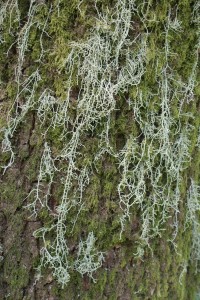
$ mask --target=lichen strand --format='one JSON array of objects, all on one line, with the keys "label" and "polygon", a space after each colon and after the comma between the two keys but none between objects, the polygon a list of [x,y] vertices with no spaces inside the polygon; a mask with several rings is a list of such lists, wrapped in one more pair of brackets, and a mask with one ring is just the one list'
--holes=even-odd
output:
[{"label": "lichen strand", "polygon": [[118,299],[194,299],[200,283],[198,272],[200,257],[199,213],[200,189],[199,185],[200,149],[199,113],[198,60],[200,40],[199,1],[137,1],[131,0],[63,1],[30,1],[4,0],[0,8],[0,95],[2,119],[0,125],[4,128],[1,132],[2,148],[1,164],[3,172],[0,190],[0,259],[0,294],[6,299]]}]

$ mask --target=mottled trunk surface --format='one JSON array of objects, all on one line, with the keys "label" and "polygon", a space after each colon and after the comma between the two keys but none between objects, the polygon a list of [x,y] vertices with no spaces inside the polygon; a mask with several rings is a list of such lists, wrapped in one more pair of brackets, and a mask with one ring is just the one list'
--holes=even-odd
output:
[{"label": "mottled trunk surface", "polygon": [[[0,299],[17,300],[70,300],[74,299],[145,300],[149,299],[190,300],[198,299],[199,278],[197,258],[192,259],[194,251],[192,237],[193,226],[191,221],[186,223],[188,210],[187,199],[192,178],[198,184],[200,178],[199,165],[200,161],[199,106],[198,66],[196,61],[199,27],[199,2],[190,0],[136,1],[121,1],[129,9],[132,3],[137,9],[133,10],[126,40],[119,56],[119,69],[111,72],[111,81],[116,90],[113,94],[114,107],[109,102],[109,98],[103,86],[101,97],[107,95],[102,105],[106,106],[105,111],[95,103],[96,112],[88,114],[88,118],[93,118],[84,130],[77,129],[87,111],[84,105],[77,103],[85,93],[84,86],[87,75],[95,74],[95,69],[78,74],[77,69],[83,67],[84,58],[88,55],[88,71],[92,66],[94,53],[86,47],[90,44],[89,39],[97,34],[102,38],[109,39],[109,30],[114,36],[115,22],[108,25],[101,15],[106,14],[115,17],[115,6],[119,1],[100,0],[96,1],[63,0],[41,1],[18,0],[8,1],[4,0],[0,5],[0,77],[0,127],[5,128],[11,124],[8,115],[16,119],[16,128],[9,135],[12,145],[12,149],[7,146],[2,153],[0,162],[2,167],[8,165],[13,151],[15,159],[5,172],[1,171],[0,186]],[[72,169],[73,174],[67,199],[79,198],[78,203],[70,202],[71,207],[62,224],[66,226],[65,238],[68,248],[70,280],[62,287],[52,272],[53,266],[46,262],[41,268],[41,277],[36,269],[41,265],[41,250],[44,244],[50,252],[52,241],[57,237],[54,231],[48,232],[44,240],[33,235],[36,230],[53,226],[57,221],[57,208],[63,198],[64,181],[69,172],[70,160],[69,156],[60,155],[66,145],[74,145],[71,139],[73,130],[80,134],[75,161],[76,168]],[[159,119],[163,116],[162,130],[164,135],[165,120],[174,119],[170,125],[169,146],[173,144],[178,134],[178,125],[182,132],[189,131],[188,138],[189,142],[184,165],[179,173],[180,179],[178,192],[175,181],[170,182],[166,169],[168,158],[160,158],[162,154],[150,161],[155,165],[150,172],[145,162],[150,152],[143,153],[142,162],[137,172],[129,174],[138,162],[140,153],[144,147],[158,149],[162,138],[146,139],[148,118],[152,120],[150,111],[158,117],[153,125],[156,133],[161,123]],[[79,241],[86,240],[90,232],[94,233],[98,255],[103,252],[104,259],[95,272],[77,272],[84,265],[72,266],[77,256]],[[35,192],[29,194],[37,185],[45,142],[50,145],[52,157],[61,157],[53,162],[58,170],[53,173],[53,182],[48,186],[52,173],[46,169],[39,185],[42,197],[47,193],[47,206],[42,207],[37,199],[35,207],[37,214],[24,207],[34,201]],[[180,193],[178,204],[156,205],[154,201],[151,174],[159,168],[159,160],[163,166],[158,186],[169,184],[170,191]],[[144,181],[138,191],[138,196],[145,185],[144,200],[135,201],[135,191],[131,191],[129,202],[122,203],[123,195],[130,195],[131,186],[139,181],[140,175],[134,180],[144,165],[147,169]],[[70,73],[72,77],[68,108],[68,119],[59,112],[59,121],[55,121],[56,126],[51,126],[57,106],[55,99],[59,99],[60,103],[65,103]],[[133,52],[137,52],[143,40],[145,44],[144,53],[129,59],[141,60],[136,67],[127,66],[123,74],[126,82],[118,75],[127,62],[129,53],[124,54],[125,49],[133,47]],[[71,74],[69,68],[70,64],[67,60],[73,47],[72,41],[83,44],[75,50],[80,55]],[[136,148],[137,158],[133,157],[130,150],[126,172],[124,164],[126,146],[131,137],[140,148]],[[169,85],[168,90],[170,117],[168,112],[163,113],[162,89],[167,81]],[[45,89],[52,94],[38,116],[38,100]],[[145,209],[155,207],[155,216],[151,215],[150,225],[144,225],[148,220]],[[35,87],[29,76],[38,70],[40,77]],[[109,60],[112,70],[112,61],[116,52],[114,41]],[[109,74],[99,72],[99,81],[103,82],[103,75],[108,82]],[[82,182],[81,177],[84,167],[89,169],[88,174]],[[168,76],[175,76],[165,81],[164,70],[166,66]],[[139,103],[141,94],[145,100],[136,107],[135,103]],[[1,140],[5,140],[5,129],[0,134]],[[29,100],[32,101],[27,111],[24,107]],[[99,87],[92,87],[92,82],[88,87],[98,92]],[[84,184],[83,195],[80,189],[80,181]],[[134,72],[135,79],[129,77],[128,72]],[[116,83],[119,78],[122,82],[119,88]],[[72,223],[79,215],[72,231]],[[135,39],[136,45],[127,44]],[[63,130],[69,132],[62,138]],[[106,145],[106,135],[111,146]],[[195,213],[198,220],[198,204]],[[21,42],[25,52],[19,48]],[[141,117],[146,124],[139,123]],[[172,54],[166,57],[167,50]],[[77,114],[81,116],[76,123]],[[35,94],[30,98],[32,90]],[[133,204],[128,208],[127,203]],[[188,143],[184,141],[182,147]],[[152,96],[155,100],[149,101]],[[166,33],[169,28],[168,38]]]}]

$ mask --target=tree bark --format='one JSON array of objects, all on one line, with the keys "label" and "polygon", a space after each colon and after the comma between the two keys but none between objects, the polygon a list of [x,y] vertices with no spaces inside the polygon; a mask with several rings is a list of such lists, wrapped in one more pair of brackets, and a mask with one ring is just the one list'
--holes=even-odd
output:
[{"label": "tree bark", "polygon": [[[117,52],[113,38],[116,22],[117,1],[100,0],[96,1],[58,0],[51,1],[5,0],[0,5],[0,82],[0,102],[2,153],[0,162],[2,167],[8,165],[8,169],[2,168],[0,183],[0,299],[32,300],[113,299],[127,300],[152,299],[176,299],[189,300],[198,299],[199,278],[197,257],[192,254],[199,251],[194,247],[194,225],[188,200],[191,182],[199,182],[200,143],[199,128],[199,72],[198,67],[199,27],[198,18],[199,1],[184,0],[174,1],[120,1],[128,11],[132,9],[130,26],[123,45],[119,50],[118,69],[103,73],[107,66],[102,64],[98,79],[101,83],[105,77],[118,92],[113,92],[113,105],[105,92],[106,82],[99,97],[95,98],[99,88],[88,84],[93,91],[86,99],[94,97],[97,104],[90,103],[92,112],[85,108],[88,103],[83,103],[86,81],[84,77],[92,77],[96,69],[92,65],[95,54],[91,48],[97,36],[105,42],[112,41],[108,54],[103,51],[101,55],[108,55],[111,68]],[[58,216],[57,207],[61,204],[70,165],[73,173],[68,196],[70,209],[61,226],[66,226],[64,238],[67,242],[69,261],[69,281],[60,285],[52,264],[46,261],[38,271],[42,257],[41,250],[45,246],[49,252],[54,240],[58,237],[54,230],[45,233],[45,242],[39,233],[36,237],[35,231],[41,228],[49,228],[57,224]],[[160,154],[149,160],[151,148],[156,152],[165,143],[158,133],[166,128],[165,120],[170,120],[168,149],[176,144],[182,133],[189,133],[180,150],[188,143],[185,161],[181,165],[179,188],[180,193],[177,204],[165,202],[168,196],[156,205],[153,201],[153,189],[151,176],[156,179],[158,166],[162,165],[159,184],[159,192],[169,184],[169,193],[176,193],[176,179],[170,180],[167,168],[168,154]],[[86,241],[90,233],[94,233],[97,255],[104,254],[95,272],[76,272],[84,266],[79,262],[73,267],[81,241]],[[147,166],[140,190],[145,187],[144,199],[136,201],[135,190],[129,200],[130,210],[121,200],[137,182],[142,166]],[[125,172],[123,152],[131,138],[137,145],[127,158],[127,172]],[[149,233],[145,235],[146,207],[150,208],[155,206],[155,217],[151,216]],[[154,127],[156,138],[149,139],[146,126],[152,115],[156,117]],[[55,160],[49,160],[48,167],[42,159],[44,153],[50,153]],[[163,110],[165,82],[167,86],[168,108]],[[40,195],[33,211],[29,206],[34,200],[38,186]],[[127,68],[128,54],[133,62],[141,60],[136,67]],[[48,90],[49,96],[41,109],[41,94]],[[70,146],[74,149],[71,153],[76,156],[72,164],[69,156],[62,154],[70,151]],[[8,137],[12,145],[5,144],[5,133],[7,127],[11,128]],[[57,107],[66,103],[69,98],[68,109],[60,109],[56,120]],[[79,135],[76,148],[73,143],[73,132]],[[197,203],[195,209],[195,220],[199,220],[199,211]],[[88,56],[88,71],[82,67]],[[151,161],[153,165],[150,172],[146,161]],[[141,161],[137,172],[133,172],[141,157]],[[91,120],[86,124],[85,111]],[[118,80],[124,82],[118,89]],[[70,89],[68,76],[72,76]],[[104,94],[107,98],[99,104]],[[147,150],[142,154],[144,143]],[[121,18],[118,25],[125,24]],[[145,100],[140,104],[141,94]],[[41,165],[45,174],[40,174]],[[177,162],[182,155],[177,154]],[[81,192],[80,181],[84,186]],[[121,69],[125,70],[120,78]],[[54,171],[48,171],[50,165]],[[59,266],[58,260],[53,266]],[[78,130],[80,123],[83,129]],[[70,60],[75,60],[74,66]],[[129,77],[128,72],[134,72]],[[127,213],[129,217],[122,218]]]}]

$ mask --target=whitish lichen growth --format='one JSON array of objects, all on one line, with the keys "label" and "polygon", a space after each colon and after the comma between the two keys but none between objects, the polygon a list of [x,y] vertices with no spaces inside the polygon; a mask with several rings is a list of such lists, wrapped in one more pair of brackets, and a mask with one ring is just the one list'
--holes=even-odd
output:
[{"label": "whitish lichen growth", "polygon": [[12,34],[12,28],[13,22],[18,24],[19,27],[20,19],[20,14],[18,6],[18,1],[16,0],[9,0],[4,3],[2,3],[0,7],[0,44],[6,43],[5,42],[5,40],[2,34],[1,33],[3,30],[4,23],[7,18],[9,18],[9,29],[8,27],[9,34]]},{"label": "whitish lichen growth", "polygon": [[78,246],[78,256],[76,261],[75,262],[74,267],[82,276],[85,274],[89,275],[93,280],[94,282],[93,274],[98,268],[102,266],[102,263],[104,259],[103,254],[102,252],[97,252],[94,245],[95,241],[95,238],[93,232],[90,232],[85,242],[81,240]]},{"label": "whitish lichen growth", "polygon": [[[190,137],[194,127],[189,123],[182,125],[181,120],[186,115],[189,120],[193,119],[193,115],[184,113],[183,107],[184,103],[194,100],[194,90],[196,83],[197,60],[195,59],[189,78],[184,82],[175,72],[169,60],[176,54],[171,51],[170,36],[172,32],[175,36],[181,29],[181,25],[176,16],[172,21],[170,11],[166,22],[163,34],[165,40],[164,47],[161,53],[164,62],[162,68],[156,72],[156,80],[158,84],[157,92],[150,92],[144,95],[141,91],[139,91],[134,102],[130,103],[141,132],[138,137],[130,137],[125,146],[119,155],[120,161],[119,167],[122,173],[122,178],[119,184],[118,189],[120,200],[120,205],[125,214],[121,217],[122,231],[124,230],[125,220],[130,217],[131,206],[136,205],[140,207],[142,223],[141,242],[149,245],[149,239],[157,235],[162,235],[163,225],[172,215],[174,222],[174,233],[171,240],[173,243],[178,232],[179,223],[178,225],[179,206],[182,201],[180,187],[182,181],[183,170],[187,167],[191,160],[190,145]],[[178,113],[178,118],[174,116],[171,108],[175,100]],[[138,145],[138,140],[142,141]],[[157,61],[157,66],[159,65],[159,61]]]},{"label": "whitish lichen growth", "polygon": [[[37,216],[45,207],[48,211],[50,221],[34,233],[35,237],[41,237],[43,241],[41,252],[41,263],[38,269],[40,273],[45,266],[51,267],[54,276],[63,287],[70,279],[70,272],[76,270],[82,275],[87,274],[95,281],[93,273],[102,266],[103,253],[95,248],[95,236],[91,230],[84,242],[82,238],[78,244],[77,259],[70,254],[67,236],[73,233],[80,214],[85,207],[84,193],[90,185],[94,166],[98,172],[98,162],[102,160],[104,155],[109,155],[117,164],[119,173],[117,186],[118,202],[121,212],[118,217],[121,228],[119,234],[121,238],[134,210],[139,212],[141,222],[139,246],[136,256],[142,257],[144,253],[143,247],[150,244],[151,239],[162,235],[167,222],[171,219],[172,234],[170,241],[175,245],[179,227],[179,216],[183,198],[181,190],[185,170],[189,168],[191,161],[191,137],[196,129],[193,123],[195,116],[193,112],[185,108],[194,102],[197,83],[197,70],[200,40],[199,0],[195,3],[191,18],[197,32],[193,64],[185,78],[177,72],[176,59],[178,55],[174,50],[174,41],[184,29],[178,15],[178,8],[169,8],[167,16],[162,24],[163,31],[152,64],[150,49],[151,38],[150,29],[160,22],[148,16],[151,1],[141,3],[137,6],[135,0],[117,0],[112,8],[99,8],[98,1],[94,1],[93,6],[96,16],[93,20],[93,25],[82,40],[68,42],[66,51],[59,62],[60,73],[64,78],[64,95],[58,96],[53,86],[46,88],[43,65],[47,51],[44,40],[50,38],[48,31],[50,15],[56,11],[59,19],[61,0],[48,8],[46,4],[31,0],[26,20],[17,36],[17,61],[15,71],[16,94],[9,114],[7,127],[3,129],[4,135],[2,146],[3,152],[11,152],[10,161],[4,167],[4,171],[13,164],[15,156],[11,141],[17,129],[29,111],[34,109],[44,140],[44,147],[39,168],[37,181],[27,197],[31,201],[26,205],[33,215]],[[133,114],[138,133],[132,132],[126,136],[125,144],[119,149],[113,144],[110,138],[113,116],[123,95],[126,99],[126,103]],[[186,225],[193,226],[193,245],[191,251],[191,257],[196,260],[200,259],[199,248],[200,240],[198,215],[199,207],[199,187],[191,178],[191,185],[188,191]],[[11,22],[21,21],[17,1],[5,1],[0,10],[0,27],[8,17]],[[24,73],[32,30],[37,30],[39,37],[39,54],[30,71]],[[50,208],[49,201],[52,195],[52,188],[57,178],[61,178],[62,192],[54,210]],[[91,155],[85,158],[84,154],[87,134],[92,134],[98,141],[98,145]],[[54,151],[49,140],[49,131],[58,130],[61,147]],[[147,66],[150,60],[152,65],[151,86],[146,88]],[[41,8],[45,8],[46,14],[42,21],[38,15]],[[80,1],[77,10],[80,14],[85,1]],[[180,283],[187,267],[184,265],[180,278]],[[3,36],[0,36],[0,43],[4,42]],[[195,145],[200,145],[199,138]],[[13,19],[14,10],[17,17]]]},{"label": "whitish lichen growth", "polygon": [[194,262],[195,260],[196,270],[197,271],[199,271],[200,253],[200,224],[199,220],[200,206],[200,185],[195,184],[195,183],[192,179],[191,182],[188,192],[187,201],[187,208],[186,223],[186,227],[190,225],[191,227],[192,225],[192,239],[191,258]]}]

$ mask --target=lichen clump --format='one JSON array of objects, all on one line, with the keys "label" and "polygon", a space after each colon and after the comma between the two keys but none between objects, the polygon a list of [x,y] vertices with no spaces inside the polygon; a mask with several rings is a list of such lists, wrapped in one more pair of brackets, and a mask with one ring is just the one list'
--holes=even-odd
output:
[{"label": "lichen clump", "polygon": [[[180,228],[179,219],[181,206],[185,209],[185,228],[190,225],[193,229],[193,241],[191,249],[191,258],[196,261],[197,270],[200,258],[199,214],[200,188],[197,175],[191,175],[186,185],[184,173],[190,169],[193,151],[200,151],[197,128],[199,120],[192,106],[196,102],[197,72],[200,37],[199,0],[193,7],[190,17],[190,23],[195,29],[191,63],[186,74],[180,64],[176,47],[176,41],[183,34],[184,26],[179,18],[179,7],[168,4],[165,17],[157,16],[152,1],[118,0],[108,6],[94,0],[92,4],[93,12],[89,16],[87,25],[76,25],[85,30],[80,39],[65,31],[65,37],[52,46],[51,37],[54,33],[56,20],[62,24],[62,0],[50,5],[32,0],[26,17],[22,22],[17,0],[4,2],[0,9],[0,25],[4,34],[0,34],[0,43],[4,44],[6,35],[12,34],[12,25],[6,34],[4,27],[5,22],[15,24],[16,38],[13,45],[9,45],[8,52],[16,45],[17,53],[16,65],[14,75],[15,96],[10,110],[2,144],[2,151],[10,153],[10,158],[4,168],[4,172],[14,163],[15,153],[12,141],[18,128],[23,125],[28,112],[33,111],[40,125],[43,147],[36,184],[27,196],[28,202],[26,206],[34,217],[40,216],[44,211],[48,212],[48,222],[34,233],[35,237],[42,237],[41,263],[38,269],[40,273],[44,265],[50,267],[59,283],[63,286],[70,280],[70,272],[76,270],[82,275],[87,274],[93,279],[93,273],[102,266],[105,252],[96,248],[95,230],[89,231],[85,240],[80,239],[77,245],[77,258],[70,254],[68,241],[73,235],[82,212],[87,209],[87,191],[93,183],[93,174],[99,170],[99,166],[105,156],[109,157],[117,169],[117,182],[115,188],[117,195],[117,213],[119,241],[123,239],[124,234],[134,212],[137,211],[141,223],[135,256],[142,258],[145,246],[151,249],[151,240],[162,236],[170,219],[172,233],[169,242],[176,246],[176,238]],[[126,125],[120,124],[121,128],[126,134],[120,145],[116,145],[116,136],[114,122],[115,116],[119,111],[120,100],[132,115],[130,119],[130,130],[126,132]],[[58,182],[61,189],[56,207],[52,209],[50,204],[54,187]],[[86,2],[82,1],[73,7],[80,19],[87,13]],[[45,64],[57,74],[58,78],[45,78]],[[91,154],[86,152],[88,141],[91,137],[95,140]],[[163,34],[153,39],[158,43],[153,45],[152,36],[160,25]],[[37,49],[32,40],[36,34],[39,41]],[[32,64],[28,60],[30,50],[35,59]],[[58,142],[53,140],[52,135],[57,135]],[[183,192],[184,184],[187,192]]]}]

